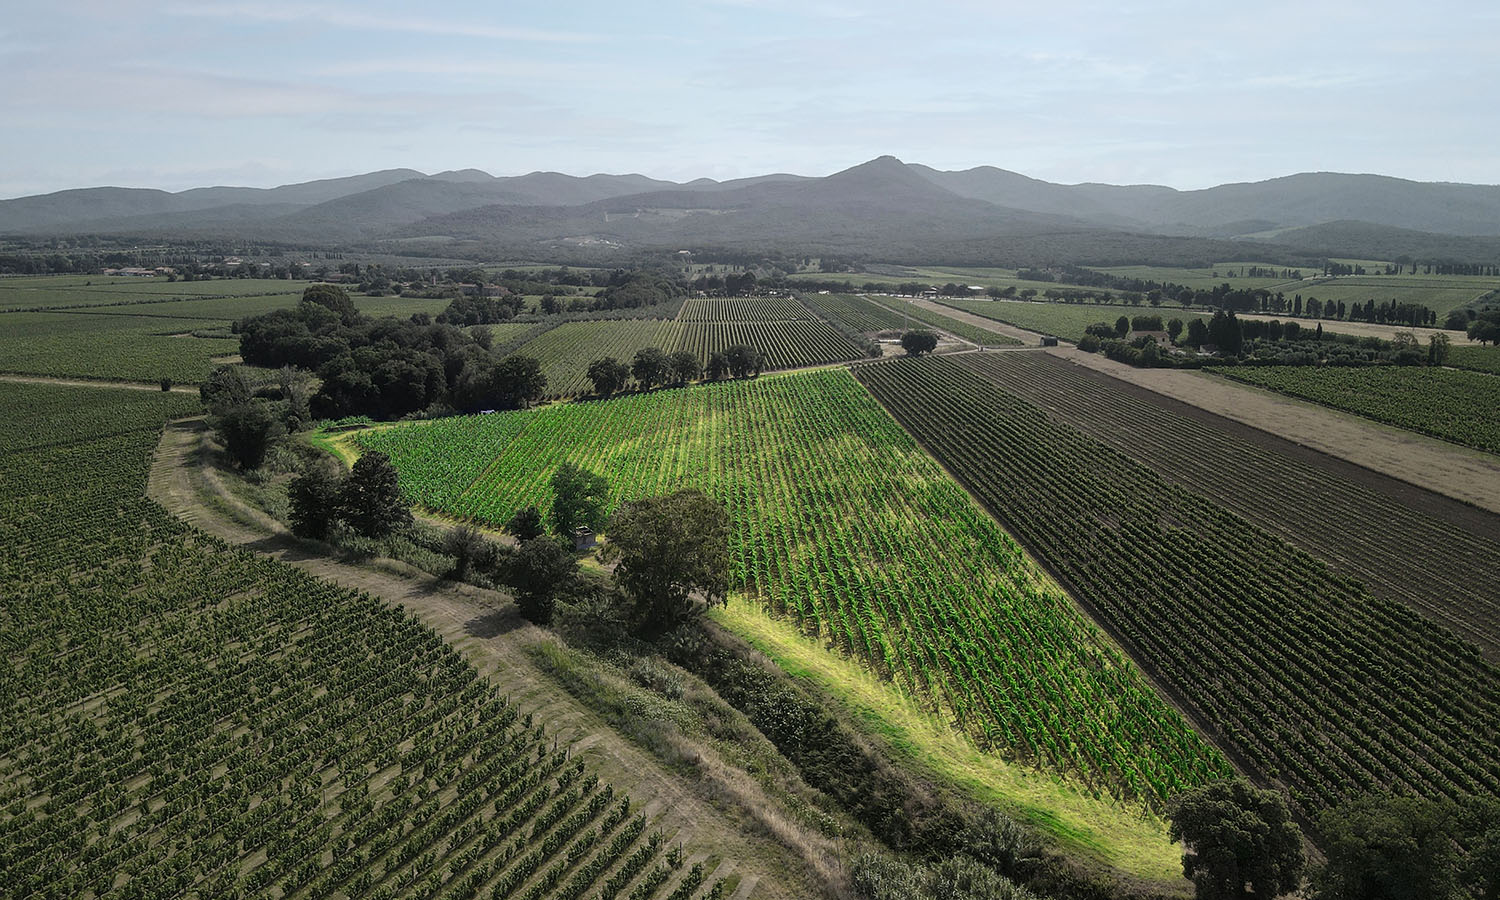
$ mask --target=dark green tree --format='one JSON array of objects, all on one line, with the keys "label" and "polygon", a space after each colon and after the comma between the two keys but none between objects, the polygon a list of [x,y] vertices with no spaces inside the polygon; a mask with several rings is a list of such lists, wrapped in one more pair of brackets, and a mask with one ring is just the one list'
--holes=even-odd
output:
[{"label": "dark green tree", "polygon": [[1314,875],[1315,896],[1321,900],[1403,900],[1420,897],[1426,900],[1454,900],[1464,894],[1458,882],[1461,855],[1454,838],[1456,808],[1441,802],[1411,797],[1374,795],[1360,797],[1324,811],[1317,820],[1328,862]]},{"label": "dark green tree", "polygon": [[330,462],[320,460],[306,466],[288,485],[289,514],[291,529],[298,536],[320,540],[326,538],[329,528],[338,515],[339,499],[343,483],[343,474]]},{"label": "dark green tree", "polygon": [[541,536],[546,532],[542,515],[536,505],[529,505],[516,511],[504,527],[505,531],[513,536],[519,541],[530,540]]},{"label": "dark green tree", "polygon": [[681,384],[696,380],[701,377],[703,369],[702,362],[694,352],[687,350],[679,350],[670,355],[670,368],[676,383]]},{"label": "dark green tree", "polygon": [[466,579],[472,570],[483,570],[489,567],[494,560],[496,551],[495,545],[488,540],[472,525],[464,524],[453,528],[445,535],[442,546],[444,553],[454,557],[454,565],[448,574],[450,578],[461,581]]},{"label": "dark green tree", "polygon": [[630,377],[630,368],[614,357],[604,357],[592,361],[587,370],[587,376],[593,384],[595,393],[601,397],[608,397],[624,388]]},{"label": "dark green tree", "polygon": [[1167,322],[1167,329],[1169,336],[1174,343],[1178,340],[1184,329],[1184,324],[1182,320],[1174,317]]},{"label": "dark green tree", "polygon": [[730,367],[727,355],[720,351],[715,351],[710,355],[705,372],[707,379],[711,381],[721,381],[730,374]]},{"label": "dark green tree", "polygon": [[931,352],[936,348],[938,341],[937,335],[930,330],[918,329],[908,331],[903,334],[901,340],[901,346],[908,355],[915,356]]},{"label": "dark green tree", "polygon": [[226,451],[242,470],[252,470],[260,467],[273,442],[282,432],[281,424],[270,404],[263,400],[256,399],[224,408],[220,413],[212,417],[213,424],[224,444]]},{"label": "dark green tree", "polygon": [[574,556],[555,539],[548,537],[539,537],[521,542],[502,567],[502,579],[511,590],[520,612],[527,619],[538,624],[546,624],[551,622],[557,598],[569,589],[578,576],[578,565]]},{"label": "dark green tree", "polygon": [[737,378],[746,378],[760,375],[764,366],[764,354],[759,350],[747,344],[738,344],[728,348],[725,352],[726,361],[733,376]]},{"label": "dark green tree", "polygon": [[1243,328],[1232,310],[1217,309],[1207,326],[1208,343],[1214,344],[1220,354],[1226,356],[1238,356],[1243,346]]},{"label": "dark green tree", "polygon": [[637,630],[648,637],[663,634],[693,614],[696,608],[690,597],[700,592],[708,604],[725,603],[730,573],[729,537],[730,518],[722,503],[696,490],[684,490],[667,496],[647,498],[623,504],[609,520],[603,559],[617,562],[615,581],[631,602]]},{"label": "dark green tree", "polygon": [[1116,320],[1115,327],[1116,336],[1123,338],[1130,332],[1130,320],[1126,315],[1122,315]]},{"label": "dark green tree", "polygon": [[554,530],[560,536],[570,538],[578,527],[585,527],[598,532],[603,525],[609,495],[608,484],[604,477],[571,463],[565,463],[554,472],[551,481],[554,496],[552,514]]},{"label": "dark green tree", "polygon": [[322,306],[334,312],[346,324],[354,321],[359,315],[354,303],[342,287],[332,284],[312,284],[303,291],[302,301]]},{"label": "dark green tree", "polygon": [[1304,865],[1301,831],[1291,819],[1284,798],[1275,792],[1257,789],[1242,780],[1214,782],[1176,796],[1169,805],[1170,839],[1184,844],[1183,866],[1185,876],[1194,882],[1198,900],[1267,900],[1298,889]]},{"label": "dark green tree", "polygon": [[672,371],[671,359],[658,347],[647,347],[638,351],[634,356],[631,367],[631,373],[641,388],[648,390],[666,382]]},{"label": "dark green tree", "polygon": [[490,396],[495,409],[516,409],[528,406],[541,398],[546,390],[547,381],[538,360],[528,356],[509,356],[499,362],[493,370],[490,383]]},{"label": "dark green tree", "polygon": [[400,491],[397,471],[386,454],[378,451],[370,451],[361,456],[355,463],[340,492],[339,508],[341,517],[357,532],[368,537],[379,538],[411,525],[412,515]]}]

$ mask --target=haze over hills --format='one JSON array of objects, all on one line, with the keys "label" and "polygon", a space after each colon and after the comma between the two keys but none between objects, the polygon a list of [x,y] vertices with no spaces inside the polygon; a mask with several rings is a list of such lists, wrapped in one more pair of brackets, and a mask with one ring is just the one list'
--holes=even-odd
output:
[{"label": "haze over hills", "polygon": [[114,187],[88,188],[0,201],[0,235],[96,234],[221,237],[327,244],[466,245],[514,253],[550,247],[647,250],[675,247],[756,248],[956,261],[1027,255],[1026,260],[1110,261],[1283,256],[1288,253],[1422,257],[1489,262],[1500,256],[1500,186],[1416,182],[1382,176],[1312,173],[1186,192],[1155,185],[1055,184],[990,166],[945,172],[886,156],[822,178],[780,174],[725,181],[698,179],[682,184],[630,174],[573,176],[550,171],[500,178],[476,169],[427,174],[403,168],[271,188],[215,187],[176,192]]}]

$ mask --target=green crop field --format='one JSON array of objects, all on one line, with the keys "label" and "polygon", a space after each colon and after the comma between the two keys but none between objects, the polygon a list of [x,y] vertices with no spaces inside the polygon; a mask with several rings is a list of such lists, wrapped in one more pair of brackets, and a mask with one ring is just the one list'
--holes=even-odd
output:
[{"label": "green crop field", "polygon": [[766,359],[766,368],[771,370],[819,365],[861,358],[865,355],[861,349],[825,322],[813,318],[803,321],[780,321],[697,323],[681,323],[678,327],[678,339],[673,349],[688,349],[703,359],[737,344],[747,344],[763,352]]},{"label": "green crop field", "polygon": [[1319,456],[1297,456],[1285,443],[1256,429],[1239,428],[1220,418],[1154,394],[1127,391],[1112,378],[1046,353],[967,355],[954,358],[1024,400],[1240,516],[1282,536],[1344,574],[1364,581],[1375,595],[1397,600],[1470,640],[1493,660],[1500,659],[1500,582],[1469,576],[1500,557],[1500,532],[1484,535],[1486,526],[1456,527],[1447,509],[1400,500],[1388,493],[1389,480],[1371,482],[1374,474]]},{"label": "green crop field", "polygon": [[207,281],[185,281],[169,282],[164,279],[92,276],[0,277],[0,310],[111,305],[193,298],[216,298],[278,294],[300,294],[307,282],[274,279],[222,279]]},{"label": "green crop field", "polygon": [[[1182,285],[1196,289],[1211,289],[1225,283],[1237,289],[1252,289],[1261,288],[1293,292],[1300,281],[1281,275],[1287,268],[1306,277],[1321,274],[1321,269],[1275,266],[1264,263],[1242,263],[1226,262],[1203,268],[1184,268],[1140,265],[1103,267],[1091,266],[1092,270],[1120,277]],[[1256,267],[1274,270],[1275,274],[1268,277],[1252,277],[1245,273]]]},{"label": "green crop field", "polygon": [[950,307],[1029,330],[1058,336],[1075,343],[1084,336],[1087,326],[1102,322],[1113,326],[1119,316],[1160,315],[1164,323],[1173,318],[1180,318],[1185,324],[1193,318],[1207,318],[1204,314],[1188,312],[1176,306],[1124,306],[995,300],[953,300],[944,298],[937,301]]},{"label": "green crop field", "polygon": [[699,486],[726,503],[733,519],[734,587],[886,677],[988,746],[1014,758],[1079,778],[1095,791],[1157,803],[1181,788],[1228,773],[1226,761],[1208,747],[1002,532],[844,370],[829,370],[694,387],[521,412],[454,418],[361,433],[360,446],[389,453],[411,498],[432,510],[499,524],[527,503],[549,508],[548,477],[566,460],[589,467],[608,477],[617,501]]},{"label": "green crop field", "polygon": [[1440,325],[1444,314],[1500,287],[1500,279],[1473,276],[1415,275],[1399,275],[1320,277],[1283,291],[1286,295],[1301,294],[1305,300],[1312,296],[1323,302],[1340,301],[1350,304],[1374,299],[1379,304],[1390,300],[1427,306],[1437,312]]},{"label": "green crop field", "polygon": [[755,297],[749,298],[706,299],[689,299],[684,304],[677,320],[686,323],[753,323],[787,321],[809,321],[815,318],[802,303],[794,298],[784,297]]},{"label": "green crop field", "polygon": [[1448,362],[1450,366],[1495,374],[1500,374],[1500,346],[1471,346],[1454,346],[1450,348]]},{"label": "green crop field", "polygon": [[914,322],[947,332],[963,340],[983,346],[1019,346],[1021,342],[1013,338],[916,305],[904,299],[873,294],[869,300],[890,310],[898,316],[908,316]]},{"label": "green crop field", "polygon": [[593,360],[603,357],[614,357],[628,364],[636,352],[647,347],[657,347],[670,352],[675,346],[677,324],[659,320],[625,320],[617,321],[567,322],[545,331],[515,350],[513,354],[537,358],[547,379],[546,393],[549,398],[583,395],[593,389],[586,370]]},{"label": "green crop field", "polygon": [[907,321],[898,313],[867,298],[845,294],[808,294],[803,298],[808,307],[824,318],[841,324],[852,331],[865,333],[902,329]]},{"label": "green crop field", "polygon": [[1297,367],[1238,367],[1218,369],[1217,373],[1248,383],[1481,450],[1500,454],[1500,377],[1486,373],[1427,367]]},{"label": "green crop field", "polygon": [[213,358],[238,354],[238,339],[193,337],[191,331],[218,324],[212,321],[106,315],[89,312],[42,312],[0,314],[0,372],[50,376],[151,381],[167,378],[187,384],[203,380],[214,367]]},{"label": "green crop field", "polygon": [[[1372,597],[1355,581],[1335,575],[1313,557],[1063,424],[1003,390],[1004,374],[988,379],[945,357],[890,361],[858,368],[858,376],[907,427],[998,516],[1004,526],[1055,572],[1153,675],[1183,698],[1192,712],[1263,777],[1287,785],[1294,806],[1307,815],[1365,792],[1403,790],[1429,797],[1500,793],[1500,756],[1494,753],[1500,710],[1500,673],[1470,645],[1397,603]],[[969,361],[978,368],[1005,364],[987,355]]]},{"label": "green crop field", "polygon": [[[450,647],[404,612],[256,554],[228,547],[180,523],[143,495],[147,466],[164,415],[193,412],[197,398],[130,391],[5,385],[7,420],[0,450],[0,588],[7,661],[0,674],[0,875],[4,895],[72,898],[174,896],[618,896],[689,896],[703,872],[684,872],[645,818],[505,697]],[[59,428],[62,409],[76,412],[79,422]]]}]

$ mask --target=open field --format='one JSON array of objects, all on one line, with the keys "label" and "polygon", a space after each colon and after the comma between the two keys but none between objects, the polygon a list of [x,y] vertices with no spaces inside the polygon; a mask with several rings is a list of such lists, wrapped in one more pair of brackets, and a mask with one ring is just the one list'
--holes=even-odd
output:
[{"label": "open field", "polygon": [[[554,890],[643,885],[641,896],[665,896],[687,874],[667,857],[666,836],[529,716],[521,716],[497,688],[433,633],[396,608],[222,543],[177,522],[141,493],[164,408],[150,395],[108,390],[108,398],[78,397],[109,436],[46,446],[10,441],[1,456],[0,574],[9,664],[0,679],[0,706],[8,723],[0,742],[0,882],[15,895],[68,896],[270,893],[277,896],[452,891],[539,896]],[[51,387],[17,387],[39,393],[19,408],[44,413],[25,424],[44,441]],[[193,401],[169,394],[183,408]]]},{"label": "open field", "polygon": [[1284,322],[1297,321],[1303,329],[1315,329],[1320,323],[1324,331],[1361,337],[1373,337],[1388,341],[1393,340],[1399,333],[1412,333],[1425,346],[1433,334],[1444,334],[1454,347],[1471,345],[1478,346],[1477,342],[1470,341],[1464,332],[1433,328],[1412,327],[1403,325],[1345,321],[1284,316],[1239,313],[1238,318],[1266,321],[1279,320]]},{"label": "open field", "polygon": [[1230,378],[1488,452],[1500,454],[1500,378],[1486,373],[1428,367],[1277,367],[1227,367],[1215,371]]},{"label": "open field", "polygon": [[1500,673],[1471,646],[1395,603],[1371,597],[1359,583],[1336,575],[1306,553],[1151,472],[1105,445],[1047,419],[1044,413],[945,357],[887,362],[858,369],[859,377],[1073,592],[1150,673],[1259,776],[1286,784],[1295,807],[1306,815],[1365,791],[1407,789],[1432,797],[1500,791],[1500,759],[1492,751],[1500,731]]},{"label": "open field", "polygon": [[954,359],[1046,412],[1051,417],[1096,438],[1187,489],[1204,496],[1316,556],[1340,573],[1363,581],[1375,595],[1403,603],[1476,644],[1491,661],[1500,661],[1500,584],[1471,576],[1500,555],[1500,517],[1307,449],[1161,395],[1070,364],[1049,353],[965,355]]},{"label": "open field", "polygon": [[[1181,285],[1205,291],[1228,282],[1233,288],[1295,291],[1300,282],[1296,279],[1281,276],[1284,271],[1290,269],[1306,277],[1321,273],[1321,269],[1291,267],[1249,262],[1245,263],[1224,262],[1205,268],[1183,268],[1139,265],[1102,267],[1096,266],[1087,267],[1096,271],[1121,277]],[[1269,277],[1253,277],[1239,274],[1255,267],[1273,270],[1276,274]]]},{"label": "open field", "polygon": [[1417,274],[1320,277],[1309,279],[1294,287],[1283,289],[1288,296],[1298,292],[1306,299],[1314,297],[1324,302],[1362,303],[1372,299],[1378,304],[1392,300],[1419,304],[1434,309],[1441,323],[1444,314],[1500,287],[1500,279],[1490,277],[1451,275],[1428,275]]},{"label": "open field", "polygon": [[880,305],[903,317],[909,316],[914,322],[948,332],[963,340],[982,346],[1018,346],[1023,342],[1019,339],[1002,332],[1003,325],[979,324],[986,320],[967,321],[962,314],[955,316],[939,311],[941,307],[926,301],[877,295],[868,296],[869,301]]},{"label": "open field", "polygon": [[362,447],[390,454],[412,499],[429,508],[494,524],[526,504],[549,507],[547,477],[564,460],[590,467],[609,478],[617,501],[696,486],[724,500],[732,515],[734,587],[894,684],[916,701],[1009,759],[1071,777],[1078,797],[1118,795],[1155,803],[1182,787],[1229,771],[1221,756],[1203,743],[1000,530],[845,371],[830,370],[635,395],[606,401],[400,426],[358,434]]},{"label": "open field", "polygon": [[1152,307],[1148,305],[1125,306],[996,300],[958,300],[939,298],[938,302],[948,307],[1010,324],[1027,330],[1054,335],[1075,343],[1083,337],[1088,326],[1097,323],[1113,325],[1120,316],[1160,315],[1164,323],[1173,318],[1180,318],[1185,324],[1193,318],[1210,318],[1203,313],[1187,311],[1175,306]]}]

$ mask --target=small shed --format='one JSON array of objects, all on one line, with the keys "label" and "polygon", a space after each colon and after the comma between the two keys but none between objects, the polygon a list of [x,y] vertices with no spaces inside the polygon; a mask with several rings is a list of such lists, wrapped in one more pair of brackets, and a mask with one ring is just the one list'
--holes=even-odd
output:
[{"label": "small shed", "polygon": [[1046,347],[1056,347],[1059,343],[1059,337],[1052,335],[1043,335],[1041,339],[1041,346]]},{"label": "small shed", "polygon": [[592,530],[586,527],[580,526],[573,531],[572,537],[575,551],[585,551],[594,548],[596,544],[596,535]]}]

